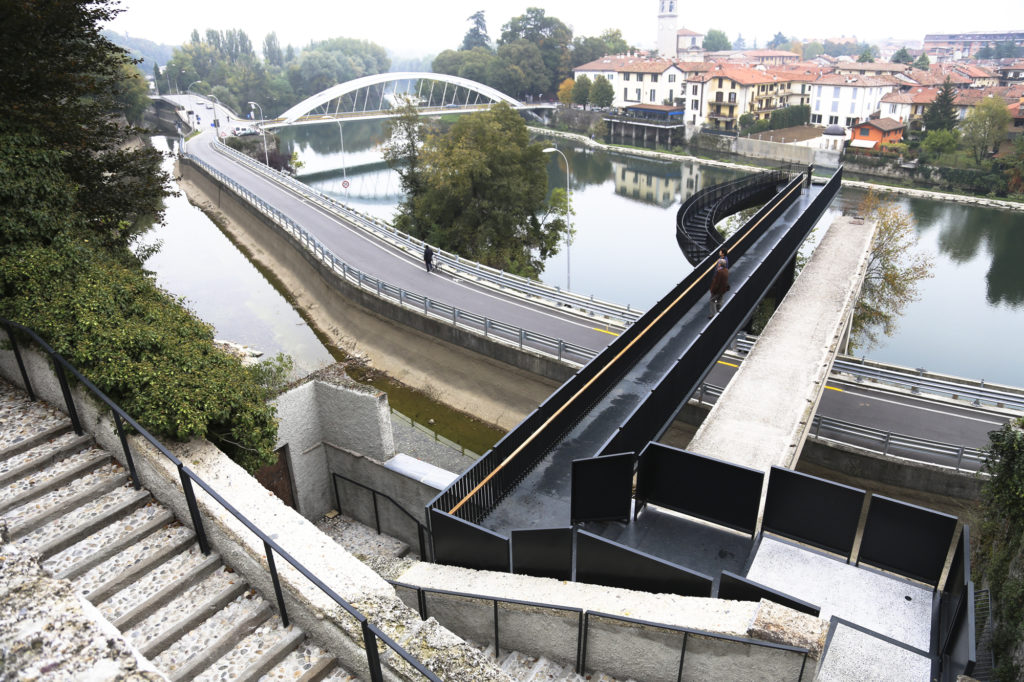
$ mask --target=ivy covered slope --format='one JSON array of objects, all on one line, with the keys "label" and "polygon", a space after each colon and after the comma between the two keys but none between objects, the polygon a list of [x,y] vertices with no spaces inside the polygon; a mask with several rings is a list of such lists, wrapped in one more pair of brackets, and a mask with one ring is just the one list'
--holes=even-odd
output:
[{"label": "ivy covered slope", "polygon": [[142,232],[161,218],[168,180],[160,169],[161,155],[149,146],[133,144],[139,132],[130,126],[122,113],[132,105],[124,101],[125,73],[140,77],[123,51],[103,39],[98,30],[114,13],[106,3],[69,0],[27,0],[9,5],[0,28],[0,97],[5,103],[5,115],[0,118],[0,315],[32,328],[152,432],[166,438],[211,437],[249,471],[273,460],[276,426],[265,379],[281,367],[244,368],[239,361],[214,348],[212,329],[156,285],[142,267],[142,255],[133,251]]},{"label": "ivy covered slope", "polygon": [[983,507],[984,517],[977,543],[974,578],[977,585],[990,588],[993,618],[995,623],[992,642],[993,653],[997,666],[997,680],[1020,680],[1024,671],[1024,419],[1017,419],[990,433],[990,445],[985,469],[991,476],[984,486]]}]

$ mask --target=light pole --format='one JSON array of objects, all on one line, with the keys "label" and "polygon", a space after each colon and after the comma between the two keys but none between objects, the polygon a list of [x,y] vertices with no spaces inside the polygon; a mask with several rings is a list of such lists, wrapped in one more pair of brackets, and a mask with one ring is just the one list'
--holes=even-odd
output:
[{"label": "light pole", "polygon": [[266,164],[269,168],[269,162],[268,151],[265,128],[262,124],[264,120],[264,115],[261,106],[257,102],[251,101],[247,103],[250,105],[251,111],[258,107],[260,112],[261,128],[264,143],[265,157]]},{"label": "light pole", "polygon": [[219,140],[220,138],[218,113],[217,108],[221,104],[218,98],[211,93],[208,98],[212,99],[215,103],[214,110],[214,130],[215,140]]},{"label": "light pole", "polygon": [[566,290],[569,291],[571,287],[570,246],[571,248],[573,233],[571,219],[571,173],[569,163],[565,154],[560,150],[554,147],[549,147],[542,150],[545,153],[557,153],[561,155],[566,165],[567,178],[566,183],[566,198],[567,204],[566,217],[567,221],[566,242],[567,282]]},{"label": "light pole", "polygon": [[190,102],[192,107],[193,115],[196,115],[198,119],[198,117],[195,113],[196,106],[195,103],[195,96],[193,92],[192,94],[191,87],[194,85],[202,82],[200,79],[189,84],[186,89],[186,93],[190,96]]}]

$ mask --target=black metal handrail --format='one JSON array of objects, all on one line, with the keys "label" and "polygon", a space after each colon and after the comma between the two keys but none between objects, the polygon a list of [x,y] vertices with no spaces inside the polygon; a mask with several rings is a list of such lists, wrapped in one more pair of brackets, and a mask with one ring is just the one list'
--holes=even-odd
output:
[{"label": "black metal handrail", "polygon": [[[372,495],[376,531],[378,535],[382,533],[381,529],[377,496],[382,497],[392,503],[395,508],[415,523],[417,527],[419,546],[419,555],[424,560],[431,560],[425,550],[429,545],[426,541],[429,532],[425,525],[411,513],[404,508],[395,500],[389,496],[359,482],[339,474],[332,472],[332,480],[340,479],[369,491]],[[340,495],[335,480],[334,489],[337,507],[339,512],[343,513]]]},{"label": "black metal handrail", "polygon": [[377,643],[378,638],[420,673],[433,682],[440,682],[439,678],[414,657],[367,620],[365,616],[328,586],[221,496],[208,484],[187,467],[159,441],[32,330],[26,326],[1,317],[0,324],[5,328],[16,357],[20,372],[30,398],[36,398],[14,334],[15,329],[29,336],[52,360],[70,418],[77,434],[82,435],[83,431],[66,376],[65,369],[91,393],[111,410],[135,489],[140,489],[141,485],[122,424],[126,423],[176,466],[200,548],[204,555],[209,555],[210,548],[193,488],[193,482],[257,536],[263,543],[282,623],[287,628],[289,621],[274,557],[276,553],[356,620],[361,627],[370,675],[373,682],[383,682],[383,675]]},{"label": "black metal handrail", "polygon": [[682,633],[684,640],[680,653],[680,673],[684,662],[687,638],[692,635],[794,653],[802,656],[801,670],[797,679],[802,680],[805,673],[809,650],[801,647],[710,632],[607,613],[560,605],[456,591],[422,587],[398,581],[388,581],[393,587],[415,591],[417,600],[417,606],[421,619],[426,620],[429,616],[426,597],[429,593],[492,602],[494,611],[493,625],[495,656],[500,650],[500,633],[498,611],[498,604],[513,604],[543,611],[555,611],[577,614],[578,618],[575,669],[576,674],[585,675],[590,621],[591,616],[603,619]]}]

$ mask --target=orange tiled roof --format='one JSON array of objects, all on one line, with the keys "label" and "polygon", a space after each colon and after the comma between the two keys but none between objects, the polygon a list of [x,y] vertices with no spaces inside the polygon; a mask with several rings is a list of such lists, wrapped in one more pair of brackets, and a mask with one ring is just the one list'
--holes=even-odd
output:
[{"label": "orange tiled roof", "polygon": [[779,82],[781,79],[768,72],[749,67],[724,63],[716,65],[714,69],[709,70],[703,75],[694,79],[706,82],[715,78],[727,78],[743,85],[748,85]]},{"label": "orange tiled roof", "polygon": [[704,34],[690,30],[685,28],[682,28],[677,31],[677,35],[690,36],[700,36],[704,35]]},{"label": "orange tiled roof", "polygon": [[918,87],[905,92],[901,91],[891,92],[882,97],[881,102],[890,103],[919,104],[929,104],[933,102],[938,92],[938,88],[928,87]]},{"label": "orange tiled roof", "polygon": [[824,85],[844,85],[854,87],[876,87],[890,85],[898,85],[899,81],[893,76],[886,74],[869,76],[867,75],[849,75],[832,73],[820,76],[815,82]]},{"label": "orange tiled roof", "polygon": [[588,63],[575,67],[575,71],[603,71],[653,73],[661,74],[675,64],[674,60],[663,58],[649,58],[625,55],[606,56]]},{"label": "orange tiled roof", "polygon": [[875,127],[884,132],[889,132],[906,127],[904,124],[891,118],[880,118],[878,119],[872,119],[860,123],[857,125],[870,125]]}]

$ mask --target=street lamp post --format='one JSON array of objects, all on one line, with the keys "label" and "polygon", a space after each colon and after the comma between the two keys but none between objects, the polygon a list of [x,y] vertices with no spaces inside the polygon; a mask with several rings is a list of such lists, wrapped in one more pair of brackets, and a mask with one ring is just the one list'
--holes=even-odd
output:
[{"label": "street lamp post", "polygon": [[247,103],[250,105],[251,111],[258,107],[260,112],[261,127],[260,125],[264,143],[265,159],[266,164],[269,168],[269,160],[267,143],[265,131],[265,126],[261,124],[265,119],[262,108],[257,102],[251,101]]},{"label": "street lamp post", "polygon": [[566,165],[567,178],[566,182],[567,208],[566,254],[567,274],[567,283],[566,290],[569,291],[571,287],[570,248],[571,247],[573,234],[571,220],[571,172],[568,160],[565,154],[560,150],[554,147],[549,147],[542,150],[545,153],[557,153],[561,155]]},{"label": "street lamp post", "polygon": [[196,109],[195,98],[195,94],[191,90],[192,86],[202,82],[200,79],[189,84],[185,91],[189,95],[190,99],[189,99],[191,107],[192,115],[194,115],[198,118],[198,114],[195,113]]},{"label": "street lamp post", "polygon": [[218,98],[211,93],[208,98],[212,99],[215,103],[214,110],[214,131],[215,139],[219,140],[220,138],[219,123],[217,107],[221,105]]}]

